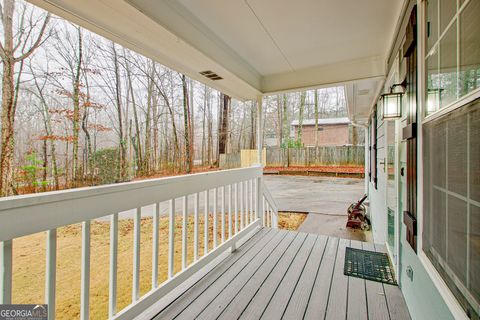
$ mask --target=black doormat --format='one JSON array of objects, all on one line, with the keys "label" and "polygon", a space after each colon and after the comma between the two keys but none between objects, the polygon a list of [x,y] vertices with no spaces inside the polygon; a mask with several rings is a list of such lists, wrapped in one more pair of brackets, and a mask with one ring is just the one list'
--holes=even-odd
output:
[{"label": "black doormat", "polygon": [[347,247],[346,250],[345,255],[344,274],[346,275],[394,285],[397,285],[394,275],[393,269],[387,254],[385,253],[375,252],[363,250]]}]

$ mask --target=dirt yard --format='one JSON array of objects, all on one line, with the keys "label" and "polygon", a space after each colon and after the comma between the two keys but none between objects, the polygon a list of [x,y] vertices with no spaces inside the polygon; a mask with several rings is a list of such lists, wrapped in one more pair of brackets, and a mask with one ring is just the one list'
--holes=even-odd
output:
[{"label": "dirt yard", "polygon": [[[73,225],[57,229],[57,254],[56,319],[72,319],[79,318],[80,312],[81,237],[81,225]],[[20,238],[14,240],[14,256],[13,303],[43,303],[45,286],[45,244],[46,236],[44,232]],[[108,315],[109,255],[109,222],[95,222],[91,226],[91,261],[90,318],[95,319],[105,319]],[[119,220],[117,307],[120,310],[131,303],[132,289],[133,241],[133,221],[129,219]],[[140,291],[142,296],[151,289],[152,251],[152,218],[142,218],[141,225]],[[164,282],[167,278],[168,234],[168,217],[160,217],[159,253],[159,283]],[[279,218],[279,227],[295,231],[305,219],[306,215],[290,213],[280,213]],[[177,217],[176,221],[175,244],[175,273],[181,270],[181,217]],[[188,264],[193,261],[193,216],[189,216],[188,227]],[[204,220],[200,217],[199,252],[203,256],[204,246]],[[212,248],[212,225],[213,215],[210,215],[209,248]]]}]

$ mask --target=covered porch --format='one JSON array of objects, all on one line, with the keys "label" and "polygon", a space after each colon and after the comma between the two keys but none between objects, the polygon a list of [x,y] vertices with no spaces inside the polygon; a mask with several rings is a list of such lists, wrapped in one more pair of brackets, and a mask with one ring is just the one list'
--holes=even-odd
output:
[{"label": "covered porch", "polygon": [[384,252],[385,248],[381,245],[313,234],[302,233],[268,228],[261,228],[223,261],[204,270],[174,294],[162,299],[147,310],[142,316],[157,319],[317,319],[411,319],[400,289],[396,286],[345,276],[343,271],[346,247]]},{"label": "covered porch", "polygon": [[[108,318],[113,319],[154,318],[201,318],[300,319],[305,318],[346,319],[409,319],[410,315],[399,287],[343,275],[345,247],[384,252],[385,246],[318,235],[279,230],[277,203],[264,184],[262,166],[229,170],[8,198],[0,199],[0,226],[1,256],[0,303],[12,303],[14,239],[39,232],[46,233],[45,302],[48,306],[49,319],[54,319],[56,310],[57,229],[81,222],[82,238],[80,319],[90,319],[91,250],[91,222],[99,219],[108,220],[110,228],[108,279]],[[238,99],[257,101],[257,149],[262,151],[262,101],[265,96],[286,92],[341,85],[345,87],[349,119],[354,125],[366,128],[370,112],[383,86],[402,17],[406,11],[406,1],[370,0],[362,3],[321,1],[281,2],[271,1],[197,2],[193,1],[113,0],[30,0],[35,4]],[[117,307],[119,212],[133,210],[132,303],[123,309]],[[140,295],[140,232],[143,206],[155,206],[153,216],[151,288],[145,295]],[[158,276],[160,203],[168,204],[168,279],[161,283]],[[193,220],[193,240],[187,237],[191,209]],[[174,247],[180,230],[181,247]],[[193,197],[193,209],[188,207]]]}]

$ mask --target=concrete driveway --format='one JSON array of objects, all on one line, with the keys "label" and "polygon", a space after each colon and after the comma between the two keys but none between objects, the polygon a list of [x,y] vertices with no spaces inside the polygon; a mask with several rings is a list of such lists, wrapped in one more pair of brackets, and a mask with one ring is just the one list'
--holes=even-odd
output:
[{"label": "concrete driveway", "polygon": [[266,175],[264,178],[265,183],[275,199],[280,211],[288,211],[340,215],[347,215],[346,210],[351,203],[359,200],[364,194],[364,179],[305,176],[282,176]]},{"label": "concrete driveway", "polygon": [[364,194],[364,179],[302,176],[264,176],[266,184],[277,204],[280,211],[304,212],[309,214],[298,230],[303,232],[319,234],[360,241],[372,241],[370,231],[354,230],[346,228],[347,217],[347,209],[350,204],[359,200]]}]

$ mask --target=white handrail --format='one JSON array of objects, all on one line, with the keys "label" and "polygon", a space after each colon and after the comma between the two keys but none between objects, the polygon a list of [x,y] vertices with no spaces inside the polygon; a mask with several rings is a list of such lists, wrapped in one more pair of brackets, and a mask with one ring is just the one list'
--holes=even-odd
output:
[{"label": "white handrail", "polygon": [[278,228],[278,207],[273,197],[264,182],[262,180],[263,198],[264,202],[265,202],[263,210],[264,213],[263,222],[265,226],[269,226],[273,228]]},{"label": "white handrail", "polygon": [[[81,318],[88,319],[90,305],[89,297],[90,285],[90,224],[92,220],[109,216],[110,230],[109,310],[109,318],[128,319],[141,313],[147,306],[175,288],[230,247],[234,250],[237,241],[262,225],[260,213],[266,214],[262,204],[265,200],[272,208],[276,208],[273,199],[262,181],[262,167],[253,167],[164,178],[102,186],[4,198],[0,200],[0,303],[11,303],[12,283],[12,239],[40,232],[47,232],[46,271],[45,302],[49,304],[49,319],[54,319],[56,295],[55,286],[56,272],[57,228],[82,222],[82,237]],[[118,236],[119,212],[135,209],[134,217],[134,232],[132,280],[132,304],[119,312],[116,308],[117,290]],[[152,290],[140,297],[140,240],[141,206],[156,205],[153,215],[152,271]],[[170,204],[170,209],[167,216],[169,220],[168,249],[168,280],[158,287],[158,246],[160,203],[166,201]],[[200,193],[204,194],[205,243],[209,244],[208,219],[211,212],[210,199],[211,190],[214,196],[213,202],[214,224],[213,238],[214,246],[212,251],[208,251],[208,245],[204,245],[204,254],[200,257],[198,245],[199,205]],[[182,271],[176,273],[174,268],[175,254],[174,246],[177,211],[175,207],[175,199],[183,199],[182,230],[180,240],[182,244]],[[191,264],[187,265],[187,244],[188,238],[186,233],[189,195],[194,197],[194,258]],[[221,214],[219,229],[216,213]],[[221,231],[221,240],[216,234]],[[217,202],[222,201],[219,209]],[[270,225],[276,228],[276,222]]]},{"label": "white handrail", "polygon": [[85,221],[100,218],[115,213],[177,198],[182,196],[220,187],[240,181],[247,181],[261,176],[263,170],[259,167],[245,168],[155,179],[92,187],[58,191],[2,198],[0,200],[0,241],[8,240],[35,233]]}]

